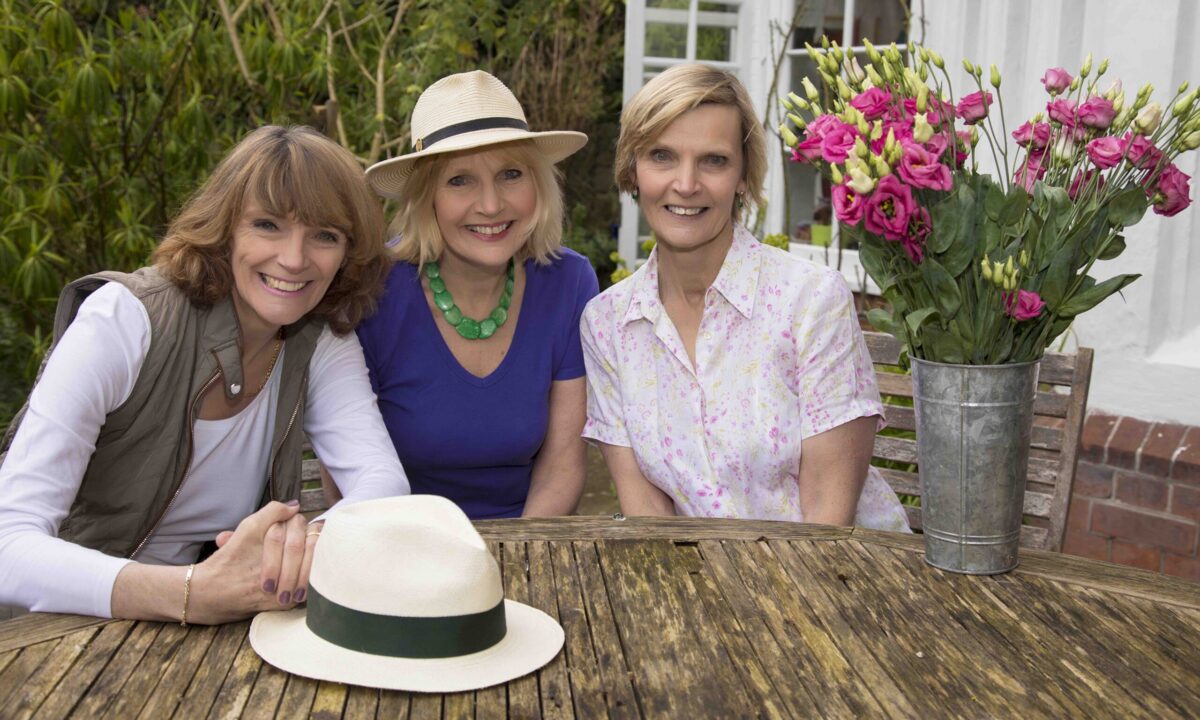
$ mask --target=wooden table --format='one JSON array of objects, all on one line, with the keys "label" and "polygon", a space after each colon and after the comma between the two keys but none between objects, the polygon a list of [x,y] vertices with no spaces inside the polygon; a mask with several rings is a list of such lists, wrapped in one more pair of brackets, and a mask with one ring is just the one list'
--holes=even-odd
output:
[{"label": "wooden table", "polygon": [[772,717],[1200,717],[1200,585],[1119,566],[1037,551],[1023,551],[1019,570],[999,577],[968,577],[937,571],[923,564],[920,538],[859,530],[763,522],[571,518],[543,521],[491,521],[478,525],[500,559],[508,597],[536,605],[559,619],[566,632],[566,650],[539,673],[496,688],[443,697],[379,691],[291,677],[261,662],[247,641],[247,622],[214,628],[33,614],[0,626],[0,716],[9,717],[360,717]]}]

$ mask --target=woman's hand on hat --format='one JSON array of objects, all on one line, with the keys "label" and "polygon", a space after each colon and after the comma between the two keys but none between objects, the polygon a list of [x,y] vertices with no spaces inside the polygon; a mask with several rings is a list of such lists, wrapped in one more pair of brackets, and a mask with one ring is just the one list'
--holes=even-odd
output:
[{"label": "woman's hand on hat", "polygon": [[273,501],[243,520],[234,531],[222,532],[216,539],[218,551],[196,567],[191,591],[192,596],[189,620],[200,624],[219,623],[242,619],[260,611],[289,609],[297,604],[296,591],[307,587],[307,573],[312,560],[305,558],[315,543],[316,537],[306,537],[307,525],[298,505]]}]

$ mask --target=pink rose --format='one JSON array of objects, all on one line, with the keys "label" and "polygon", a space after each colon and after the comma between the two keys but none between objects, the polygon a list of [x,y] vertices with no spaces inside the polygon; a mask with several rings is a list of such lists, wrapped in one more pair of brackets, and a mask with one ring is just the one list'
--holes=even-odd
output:
[{"label": "pink rose", "polygon": [[1157,166],[1162,158],[1162,152],[1147,137],[1127,132],[1122,139],[1128,143],[1128,159],[1136,168],[1153,168]]},{"label": "pink rose", "polygon": [[1098,189],[1103,188],[1105,181],[1103,175],[1097,171],[1088,169],[1086,172],[1080,171],[1076,172],[1075,176],[1068,190],[1068,194],[1071,200],[1076,200],[1079,194],[1092,183],[1093,178],[1096,178],[1096,185]]},{"label": "pink rose", "polygon": [[867,202],[864,215],[866,230],[894,241],[902,239],[907,231],[909,220],[916,207],[909,187],[900,182],[896,175],[890,174],[881,179]]},{"label": "pink rose", "polygon": [[1051,129],[1049,124],[1044,122],[1033,124],[1027,121],[1015,131],[1011,134],[1018,145],[1022,147],[1026,147],[1031,146],[1035,149],[1043,149],[1048,145],[1051,133]]},{"label": "pink rose", "polygon": [[1115,111],[1112,102],[1105,98],[1093,95],[1078,107],[1078,117],[1081,123],[1089,127],[1099,129],[1106,129],[1110,126],[1115,115]]},{"label": "pink rose", "polygon": [[950,191],[952,184],[952,179],[950,169],[938,161],[938,156],[929,152],[926,148],[915,142],[909,141],[902,144],[903,152],[897,171],[900,177],[904,182],[916,187],[946,191]]},{"label": "pink rose", "polygon": [[1086,150],[1089,157],[1096,166],[1101,169],[1106,169],[1116,166],[1124,156],[1126,147],[1126,140],[1112,136],[1103,136],[1090,141],[1086,146]]},{"label": "pink rose", "polygon": [[874,120],[883,116],[888,109],[891,99],[891,94],[887,91],[876,87],[872,87],[858,95],[850,101],[850,105],[861,112],[869,120]]},{"label": "pink rose", "polygon": [[821,145],[821,155],[826,162],[835,163],[840,163],[844,162],[853,148],[855,141],[859,136],[858,132],[853,126],[839,122],[839,126],[831,129],[824,135]]},{"label": "pink rose", "polygon": [[1046,70],[1041,80],[1046,90],[1053,96],[1059,94],[1069,87],[1073,79],[1070,74],[1067,73],[1064,68],[1059,67],[1057,68],[1051,68]]},{"label": "pink rose", "polygon": [[1019,322],[1036,318],[1040,315],[1044,307],[1045,303],[1036,292],[1018,289],[1015,302],[1012,293],[1002,293],[1007,313]]},{"label": "pink rose", "polygon": [[1045,175],[1046,169],[1042,164],[1044,153],[1040,153],[1034,154],[1032,153],[1027,156],[1026,160],[1018,169],[1014,177],[1014,182],[1021,186],[1027,193],[1032,193],[1035,183]]},{"label": "pink rose", "polygon": [[1076,103],[1068,99],[1057,99],[1047,104],[1047,112],[1051,120],[1058,123],[1067,128],[1074,128],[1077,121],[1077,113],[1078,109]]},{"label": "pink rose", "polygon": [[1151,200],[1156,214],[1167,216],[1173,216],[1185,209],[1191,204],[1190,195],[1189,177],[1172,164],[1168,164],[1163,170],[1153,188],[1148,188],[1147,193]]},{"label": "pink rose", "polygon": [[844,184],[835,186],[832,190],[832,203],[835,214],[839,221],[848,225],[857,225],[862,219],[866,206],[867,196],[860,195]]},{"label": "pink rose", "polygon": [[914,264],[919,264],[923,261],[925,242],[932,229],[930,215],[926,208],[920,207],[911,215],[907,234],[902,239],[902,244],[906,253]]},{"label": "pink rose", "polygon": [[978,91],[964,97],[957,106],[957,115],[968,124],[974,124],[986,117],[988,113],[988,107],[992,102],[992,95],[985,91]]}]

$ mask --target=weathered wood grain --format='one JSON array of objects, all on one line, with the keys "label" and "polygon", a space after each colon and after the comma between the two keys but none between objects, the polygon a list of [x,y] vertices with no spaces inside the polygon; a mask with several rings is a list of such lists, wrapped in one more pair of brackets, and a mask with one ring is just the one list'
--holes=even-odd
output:
[{"label": "weathered wood grain", "polygon": [[192,626],[187,629],[187,634],[179,651],[174,654],[165,666],[159,669],[160,679],[137,716],[145,720],[154,720],[171,716],[184,696],[200,664],[217,633],[217,628],[212,626]]},{"label": "weathered wood grain", "polygon": [[119,621],[103,625],[83,653],[72,666],[70,671],[59,681],[55,688],[38,709],[34,717],[43,718],[65,718],[79,702],[91,686],[97,676],[101,673],[129,635],[134,625],[132,621]]},{"label": "weathered wood grain", "polygon": [[106,624],[114,621],[94,617],[48,613],[30,613],[13,619],[0,622],[0,656],[10,651],[27,647],[45,640],[51,640],[87,627]]},{"label": "weathered wood grain", "polygon": [[342,717],[348,692],[348,686],[340,683],[325,681],[319,681],[309,715],[310,720],[335,720]]},{"label": "weathered wood grain", "polygon": [[207,715],[221,688],[243,643],[248,644],[248,634],[249,622],[240,622],[223,625],[219,627],[181,702],[179,710],[181,714],[186,711],[196,717],[202,717]]},{"label": "weathered wood grain", "polygon": [[[529,581],[529,567],[524,543],[517,541],[503,543],[503,579],[506,598],[526,604],[530,604]],[[538,682],[536,672],[513,680],[507,684],[509,713],[514,716],[533,718],[541,717],[538,693]]]},{"label": "weathered wood grain", "polygon": [[411,702],[409,712],[409,720],[437,720],[442,717],[443,701],[443,696],[430,694],[414,693],[411,697]]},{"label": "weathered wood grain", "polygon": [[260,671],[264,663],[247,640],[243,641],[219,690],[208,714],[208,718],[235,718],[240,717],[246,706]]},{"label": "weathered wood grain", "polygon": [[633,673],[622,647],[616,619],[610,601],[605,578],[602,573],[599,553],[594,542],[574,542],[573,546],[579,578],[601,681],[607,698],[609,718],[630,718],[639,716],[639,708],[632,684]]},{"label": "weathered wood grain", "polygon": [[395,691],[383,691],[380,695],[376,716],[380,720],[394,719],[399,720],[409,717],[411,694]]},{"label": "weathered wood grain", "polygon": [[849,537],[850,528],[777,521],[753,521],[707,518],[677,517],[665,518],[631,517],[618,521],[604,516],[575,516],[556,518],[532,518],[476,521],[474,525],[485,539],[506,540],[565,540],[570,541],[612,539],[642,540],[663,539],[694,542],[705,539],[738,539],[755,540],[761,537],[775,537],[793,539],[834,540]]},{"label": "weathered wood grain", "polygon": [[381,691],[377,689],[355,686],[351,686],[348,693],[343,717],[349,720],[372,720],[376,717]]},{"label": "weathered wood grain", "polygon": [[10,718],[26,718],[32,716],[82,654],[99,631],[99,627],[90,627],[62,637],[57,644],[24,685],[18,688],[5,704],[0,714]]},{"label": "weathered wood grain", "polygon": [[242,714],[242,720],[267,720],[276,716],[276,711],[280,704],[289,675],[265,662],[259,672]]},{"label": "weathered wood grain", "polygon": [[118,695],[106,712],[106,717],[124,719],[136,717],[163,677],[163,668],[169,664],[179,650],[187,634],[187,629],[177,624],[164,624],[152,643],[139,661]]},{"label": "weathered wood grain", "polygon": [[[528,541],[525,546],[529,567],[530,591],[530,605],[545,612],[561,624],[561,620],[557,602],[553,564],[550,557],[549,543],[545,541]],[[566,720],[574,718],[566,667],[566,652],[562,651],[538,672],[539,697],[542,716],[551,720]]]},{"label": "weathered wood grain", "polygon": [[105,712],[124,686],[164,625],[156,623],[136,623],[132,629],[76,706],[74,713],[82,717],[93,718],[102,717]]},{"label": "weathered wood grain", "polygon": [[[585,607],[572,545],[563,541],[547,545],[555,581],[556,600],[559,613],[559,621],[563,628],[565,637],[563,656],[567,669],[569,685],[569,696],[575,715],[580,718],[603,717],[607,715],[605,695],[592,641],[592,633],[588,623],[588,615]],[[632,701],[632,688],[628,694]]]},{"label": "weathered wood grain", "polygon": [[471,692],[446,694],[443,698],[442,720],[469,720],[475,717],[475,693]]},{"label": "weathered wood grain", "polygon": [[61,642],[61,637],[37,643],[23,649],[17,657],[0,674],[0,708],[5,707],[12,697],[18,693],[41,664]]},{"label": "weathered wood grain", "polygon": [[276,717],[281,718],[307,718],[310,712],[319,681],[289,674],[285,688],[277,710]]},{"label": "weathered wood grain", "polygon": [[[705,560],[705,572],[694,574],[692,580],[707,615],[713,618],[715,629],[722,643],[736,660],[734,665],[754,705],[761,709],[762,716],[767,718],[798,717],[815,709],[816,704],[788,666],[777,663],[783,657],[776,644],[757,641],[763,627],[744,592],[719,541],[700,541],[699,548]],[[772,679],[779,674],[785,675],[780,683]],[[792,695],[800,695],[799,702]]]}]

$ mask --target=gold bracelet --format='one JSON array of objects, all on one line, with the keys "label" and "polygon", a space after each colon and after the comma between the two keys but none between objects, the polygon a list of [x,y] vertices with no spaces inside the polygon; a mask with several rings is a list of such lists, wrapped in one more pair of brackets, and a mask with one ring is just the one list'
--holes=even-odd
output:
[{"label": "gold bracelet", "polygon": [[195,563],[191,563],[188,567],[185,577],[184,593],[183,606],[180,623],[181,627],[188,627],[187,616],[190,597],[190,587],[195,567]]}]

